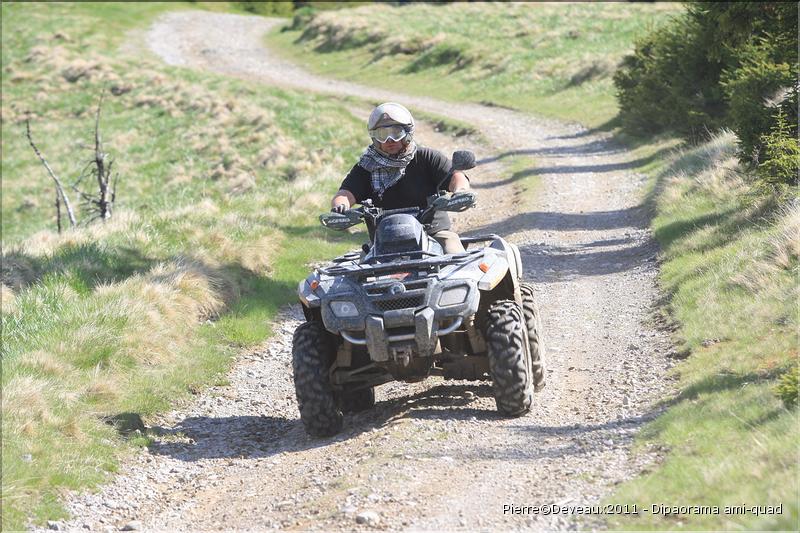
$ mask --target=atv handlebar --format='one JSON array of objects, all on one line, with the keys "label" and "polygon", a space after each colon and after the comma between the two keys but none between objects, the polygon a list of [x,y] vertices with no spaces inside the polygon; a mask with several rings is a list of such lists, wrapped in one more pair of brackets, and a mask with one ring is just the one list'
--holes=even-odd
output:
[{"label": "atv handlebar", "polygon": [[342,213],[334,212],[323,213],[319,218],[322,225],[331,229],[344,230],[365,220],[369,226],[374,228],[382,217],[394,214],[412,214],[423,224],[431,224],[434,214],[439,211],[461,212],[474,206],[476,202],[476,194],[471,191],[464,191],[453,193],[443,191],[428,198],[428,207],[424,209],[416,207],[393,209],[389,210],[373,206],[371,200],[365,200],[360,207],[347,210]]}]

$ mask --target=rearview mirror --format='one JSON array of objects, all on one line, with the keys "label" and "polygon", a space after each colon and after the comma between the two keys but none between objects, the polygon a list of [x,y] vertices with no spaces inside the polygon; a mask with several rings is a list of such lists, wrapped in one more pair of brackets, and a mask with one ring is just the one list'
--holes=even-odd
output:
[{"label": "rearview mirror", "polygon": [[474,168],[476,165],[475,153],[465,150],[454,151],[452,158],[452,167],[454,171],[468,170]]}]

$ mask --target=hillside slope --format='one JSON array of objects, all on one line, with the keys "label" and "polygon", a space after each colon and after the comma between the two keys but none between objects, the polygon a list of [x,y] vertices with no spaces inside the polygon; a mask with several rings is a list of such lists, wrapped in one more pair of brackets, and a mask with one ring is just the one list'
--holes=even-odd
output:
[{"label": "hillside slope", "polygon": [[599,126],[613,119],[617,109],[611,77],[623,56],[631,50],[635,37],[684,10],[680,4],[664,2],[652,4],[597,2],[552,3],[522,2],[507,3],[473,2],[419,3],[405,4],[375,3],[341,11],[298,11],[292,24],[271,33],[267,42],[299,64],[318,74],[387,89],[402,88],[403,92],[449,100],[488,103],[556,118],[576,121],[588,127]]}]

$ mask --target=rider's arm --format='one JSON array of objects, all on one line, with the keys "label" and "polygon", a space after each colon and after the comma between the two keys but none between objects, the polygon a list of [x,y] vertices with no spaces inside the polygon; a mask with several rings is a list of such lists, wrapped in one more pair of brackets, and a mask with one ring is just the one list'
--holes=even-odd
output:
[{"label": "rider's arm", "polygon": [[344,179],[338,191],[334,196],[331,202],[331,207],[334,208],[338,205],[345,204],[347,209],[369,197],[370,179],[370,174],[363,168],[356,164]]},{"label": "rider's arm", "polygon": [[470,185],[469,180],[464,173],[460,171],[455,171],[450,179],[449,192],[465,191],[470,190]]},{"label": "rider's arm", "polygon": [[333,208],[340,204],[344,204],[346,209],[348,209],[356,203],[356,199],[354,195],[349,191],[345,189],[340,189],[333,198],[331,202],[331,207]]},{"label": "rider's arm", "polygon": [[462,171],[455,171],[451,173],[452,162],[439,151],[426,148],[423,148],[417,151],[423,157],[432,178],[439,187],[445,187],[451,192],[470,189],[469,179]]}]

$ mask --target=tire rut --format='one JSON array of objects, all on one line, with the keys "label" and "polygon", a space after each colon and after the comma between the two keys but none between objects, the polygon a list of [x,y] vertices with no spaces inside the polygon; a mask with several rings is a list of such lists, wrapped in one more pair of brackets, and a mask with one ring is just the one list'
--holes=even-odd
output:
[{"label": "tire rut", "polygon": [[[666,376],[672,348],[668,335],[655,326],[657,252],[642,204],[644,178],[631,171],[631,154],[581,127],[478,104],[443,102],[317,77],[277,57],[261,45],[262,35],[280,21],[204,12],[181,12],[164,15],[142,38],[148,47],[168,64],[204,70],[285,87],[339,95],[356,95],[369,102],[395,100],[412,107],[476,124],[488,144],[472,139],[446,139],[423,125],[422,134],[444,151],[461,145],[476,151],[481,165],[472,172],[481,208],[462,214],[457,227],[472,233],[497,232],[520,246],[527,279],[532,281],[542,320],[546,350],[547,386],[535,395],[532,413],[512,420],[498,416],[489,384],[431,379],[416,384],[392,383],[378,388],[375,409],[345,417],[343,432],[331,439],[308,438],[300,424],[291,377],[291,335],[303,319],[298,306],[285,309],[275,322],[273,338],[257,351],[240,356],[229,377],[230,384],[205,391],[193,401],[150,423],[158,434],[152,446],[125,461],[119,475],[96,494],[74,494],[67,503],[74,517],[65,527],[115,530],[135,519],[135,527],[172,530],[249,529],[351,530],[356,529],[572,529],[580,525],[572,515],[506,514],[504,505],[595,504],[619,484],[659,459],[656,451],[632,455],[629,448],[637,430],[657,413],[652,406],[670,390]],[[513,154],[534,157],[537,165],[509,177],[504,166]],[[542,181],[533,199],[519,197],[519,178],[535,175]],[[581,524],[602,527],[602,519]]]}]

